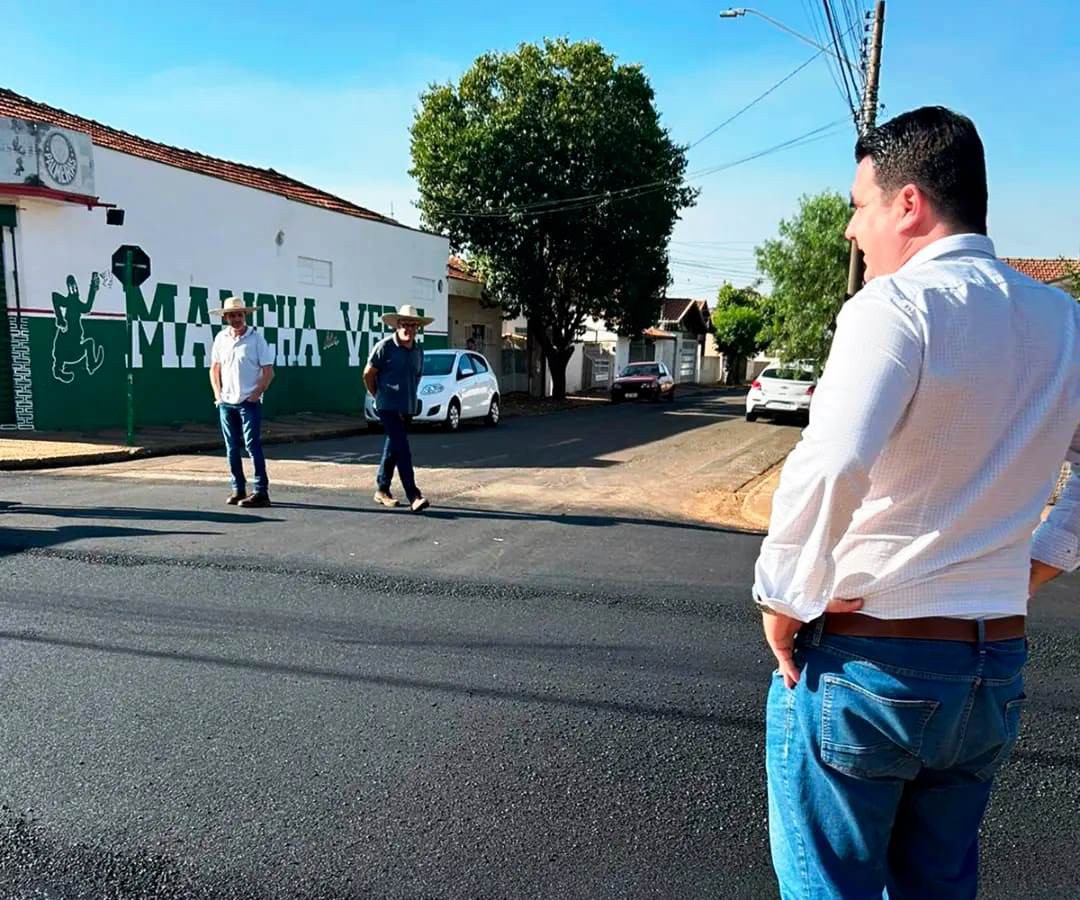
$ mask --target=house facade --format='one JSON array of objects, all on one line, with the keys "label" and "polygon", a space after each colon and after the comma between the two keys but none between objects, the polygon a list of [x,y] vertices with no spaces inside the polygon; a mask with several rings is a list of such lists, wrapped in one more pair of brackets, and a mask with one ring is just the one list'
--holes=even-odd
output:
[{"label": "house facade", "polygon": [[222,321],[213,312],[226,296],[239,295],[258,311],[251,317],[276,352],[276,379],[265,400],[267,416],[301,411],[361,413],[364,398],[360,373],[371,345],[388,333],[381,314],[409,302],[436,319],[421,336],[428,348],[448,345],[447,239],[402,225],[387,217],[277,173],[150,141],[0,89],[0,309],[9,327],[0,330],[0,428],[80,430],[124,425],[130,402],[136,427],[214,419],[208,376],[210,347]]}]

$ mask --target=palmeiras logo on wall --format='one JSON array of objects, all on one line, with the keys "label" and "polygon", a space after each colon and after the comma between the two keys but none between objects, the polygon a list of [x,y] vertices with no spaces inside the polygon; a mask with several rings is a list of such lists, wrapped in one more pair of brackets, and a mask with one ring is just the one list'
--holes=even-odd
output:
[{"label": "palmeiras logo on wall", "polygon": [[73,274],[66,279],[67,294],[53,292],[52,300],[56,323],[56,330],[53,343],[53,364],[52,373],[55,378],[65,384],[73,382],[77,373],[84,369],[87,375],[93,375],[103,363],[105,352],[103,347],[91,338],[85,337],[82,318],[90,313],[100,284],[98,272],[91,274],[88,296],[85,302],[81,299],[77,282]]}]

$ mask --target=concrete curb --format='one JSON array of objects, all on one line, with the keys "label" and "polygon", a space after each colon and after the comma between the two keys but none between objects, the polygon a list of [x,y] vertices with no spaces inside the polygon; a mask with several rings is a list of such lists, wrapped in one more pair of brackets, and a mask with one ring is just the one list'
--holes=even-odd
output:
[{"label": "concrete curb", "polygon": [[[120,462],[153,457],[222,450],[224,441],[220,438],[200,438],[160,447],[139,446],[128,448],[50,457],[26,457],[18,459],[0,460],[0,471],[21,471],[60,468]],[[366,424],[355,426],[339,427],[302,433],[268,434],[263,437],[263,445],[284,444],[351,436],[367,433],[368,429]]]}]

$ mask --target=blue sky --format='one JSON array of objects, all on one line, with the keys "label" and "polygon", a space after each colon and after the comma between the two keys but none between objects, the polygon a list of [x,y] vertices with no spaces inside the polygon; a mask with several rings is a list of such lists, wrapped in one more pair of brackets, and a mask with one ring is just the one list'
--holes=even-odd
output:
[{"label": "blue sky", "polygon": [[[421,90],[430,83],[457,79],[478,54],[552,36],[598,40],[622,62],[640,63],[651,79],[664,123],[679,143],[695,141],[812,55],[814,50],[758,18],[718,19],[725,3],[677,2],[422,2],[220,3],[127,3],[90,1],[75,5],[4,4],[0,38],[1,86],[146,137],[277,169],[415,225],[407,130]],[[941,102],[973,117],[987,146],[991,198],[990,232],[1001,255],[1080,256],[1079,67],[1080,21],[1068,0],[1041,0],[1037,3],[888,0],[881,93],[885,117],[918,105]],[[830,137],[702,178],[700,202],[678,224],[672,247],[674,284],[668,293],[709,298],[724,278],[743,284],[753,275],[753,245],[775,234],[778,219],[793,214],[799,195],[831,188],[847,194],[852,170],[853,128],[841,127]],[[824,61],[818,59],[740,118],[690,150],[690,172],[735,160],[845,117],[845,105]],[[759,0],[756,8],[811,36],[816,0]]]}]

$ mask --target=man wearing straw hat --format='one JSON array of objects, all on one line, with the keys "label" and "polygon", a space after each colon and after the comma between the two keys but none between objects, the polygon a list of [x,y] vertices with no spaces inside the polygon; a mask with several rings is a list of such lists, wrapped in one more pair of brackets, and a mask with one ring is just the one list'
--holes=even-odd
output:
[{"label": "man wearing straw hat", "polygon": [[383,322],[395,330],[393,335],[382,340],[372,349],[362,377],[366,388],[373,397],[376,411],[386,434],[382,456],[377,472],[375,502],[390,508],[399,505],[389,490],[396,469],[412,512],[420,512],[428,507],[429,503],[416,486],[406,427],[417,409],[419,383],[423,369],[423,352],[416,340],[417,329],[431,323],[434,318],[424,316],[413,305],[404,305],[395,313],[383,314]]},{"label": "man wearing straw hat", "polygon": [[[261,508],[270,506],[266,468],[261,441],[262,397],[273,377],[274,351],[256,329],[247,325],[246,314],[255,312],[255,308],[247,307],[242,299],[236,296],[225,299],[221,309],[216,311],[227,323],[214,340],[211,357],[210,379],[219,413],[231,474],[233,491],[226,502],[231,505]],[[246,449],[254,468],[254,492],[248,497],[241,455],[241,445]]]}]

